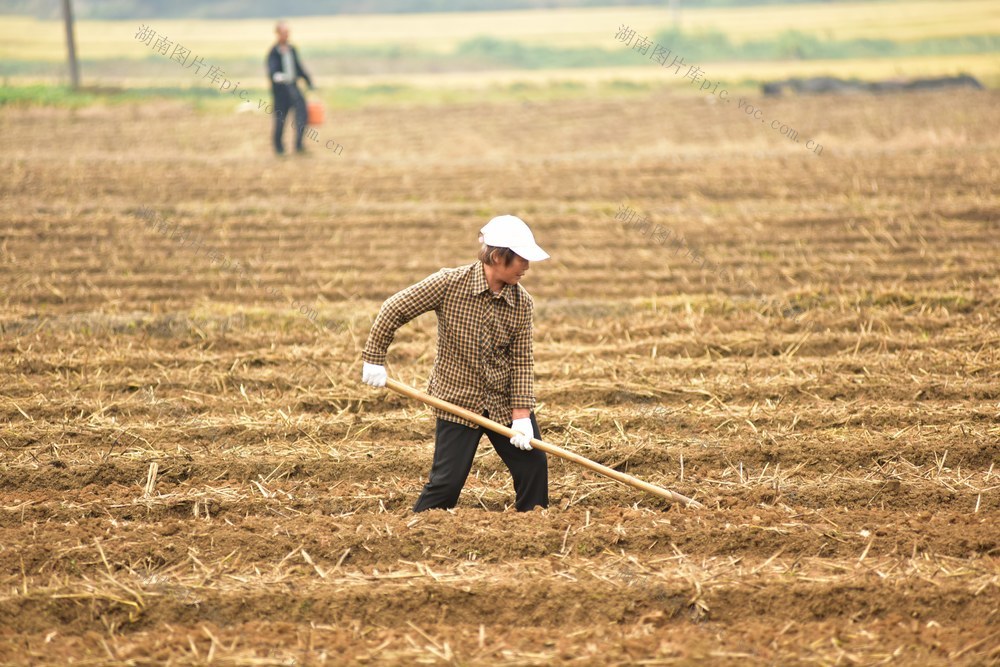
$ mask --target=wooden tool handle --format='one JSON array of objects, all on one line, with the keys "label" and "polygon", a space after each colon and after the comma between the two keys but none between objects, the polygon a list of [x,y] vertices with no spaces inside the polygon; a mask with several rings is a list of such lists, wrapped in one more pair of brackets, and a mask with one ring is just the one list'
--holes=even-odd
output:
[{"label": "wooden tool handle", "polygon": [[[705,508],[702,504],[683,495],[641,480],[588,459],[573,452],[532,437],[531,442],[532,447],[556,456],[576,463],[607,477],[665,499],[683,503],[688,506],[699,509]],[[393,379],[387,379],[386,387],[396,392],[452,414],[507,437],[511,437],[515,432],[511,429],[483,416],[432,396]]]}]

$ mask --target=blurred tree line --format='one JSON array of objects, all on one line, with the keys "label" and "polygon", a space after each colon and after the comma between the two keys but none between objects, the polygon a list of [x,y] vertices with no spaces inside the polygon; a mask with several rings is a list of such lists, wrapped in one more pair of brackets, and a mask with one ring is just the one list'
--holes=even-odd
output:
[{"label": "blurred tree line", "polygon": [[[303,0],[293,3],[282,0],[260,0],[250,3],[239,0],[217,0],[209,2],[202,0],[73,0],[76,19],[213,18],[253,18],[356,14],[488,11],[577,7],[640,6],[661,6],[667,11],[668,0]],[[59,3],[52,0],[0,0],[0,14],[27,14],[46,19],[60,18]],[[832,0],[679,0],[682,8],[705,7],[725,7],[757,5],[823,3]]]}]

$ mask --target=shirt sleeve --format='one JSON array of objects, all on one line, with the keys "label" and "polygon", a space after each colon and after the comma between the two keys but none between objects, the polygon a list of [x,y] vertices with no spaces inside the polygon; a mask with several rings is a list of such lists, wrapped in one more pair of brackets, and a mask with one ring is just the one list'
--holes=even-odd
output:
[{"label": "shirt sleeve", "polygon": [[303,68],[299,59],[297,49],[293,48],[292,52],[293,54],[294,62],[296,70],[305,80],[309,88],[312,88],[313,86],[311,79],[305,69]]},{"label": "shirt sleeve", "polygon": [[511,344],[512,361],[513,367],[511,391],[511,409],[521,408],[535,409],[535,398],[533,388],[533,345],[532,341],[533,319],[533,303],[529,297],[526,322],[513,336]]},{"label": "shirt sleeve", "polygon": [[443,302],[448,282],[448,274],[442,270],[395,294],[384,302],[373,325],[362,354],[363,361],[373,364],[384,365],[388,348],[394,338],[396,330],[419,315],[439,308]]},{"label": "shirt sleeve", "polygon": [[277,51],[272,48],[268,55],[267,60],[268,75],[271,80],[274,81],[274,75],[280,71],[280,57],[276,57]]}]

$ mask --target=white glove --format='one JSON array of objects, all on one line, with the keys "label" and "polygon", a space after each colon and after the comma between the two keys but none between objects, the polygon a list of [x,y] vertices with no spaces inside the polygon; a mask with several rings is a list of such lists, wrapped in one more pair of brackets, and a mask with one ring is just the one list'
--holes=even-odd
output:
[{"label": "white glove", "polygon": [[513,421],[511,428],[515,433],[510,440],[513,445],[523,450],[532,450],[530,442],[533,432],[532,424],[530,418],[521,418]]},{"label": "white glove", "polygon": [[272,78],[275,83],[285,83],[285,74],[282,72],[275,72]]},{"label": "white glove", "polygon": [[386,385],[387,375],[385,368],[381,365],[370,364],[366,362],[363,365],[363,375],[362,379],[364,383],[376,387],[383,387]]}]

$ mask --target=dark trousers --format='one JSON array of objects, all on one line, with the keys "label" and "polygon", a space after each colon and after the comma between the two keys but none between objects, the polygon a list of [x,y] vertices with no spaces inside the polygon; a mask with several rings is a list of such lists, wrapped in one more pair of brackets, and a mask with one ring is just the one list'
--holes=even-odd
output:
[{"label": "dark trousers", "polygon": [[296,149],[301,151],[303,147],[302,143],[307,121],[307,110],[304,98],[297,85],[276,84],[274,88],[274,119],[273,142],[276,153],[280,154],[284,152],[283,141],[283,133],[286,119],[290,110],[294,109],[295,115]]},{"label": "dark trousers", "polygon": [[[512,445],[507,437],[479,427],[471,427],[437,418],[434,457],[429,479],[413,508],[414,512],[437,508],[448,509],[455,507],[470,471],[479,442],[484,432],[511,473],[516,496],[515,508],[519,511],[528,511],[537,506],[548,507],[547,461],[545,453],[536,449],[524,451]],[[540,432],[534,413],[530,415],[534,438],[541,439]]]}]

